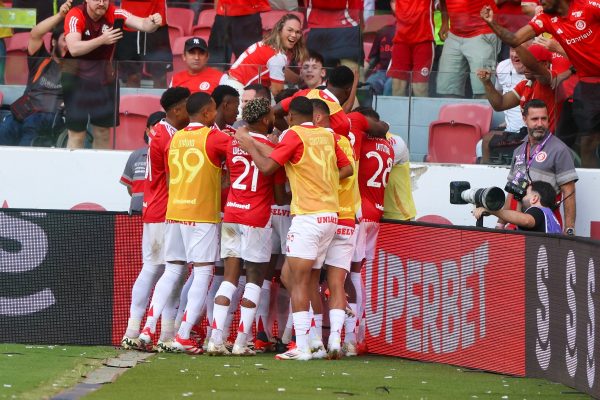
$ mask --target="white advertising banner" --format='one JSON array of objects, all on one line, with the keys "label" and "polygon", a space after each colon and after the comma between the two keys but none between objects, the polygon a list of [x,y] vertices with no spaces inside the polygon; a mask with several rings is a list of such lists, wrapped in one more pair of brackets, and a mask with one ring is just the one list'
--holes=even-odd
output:
[{"label": "white advertising banner", "polygon": [[[118,182],[130,152],[108,151],[5,147],[0,147],[0,207],[39,209],[102,209],[110,211],[128,211],[130,199],[126,188]],[[504,188],[508,171],[506,167],[475,165],[451,165],[415,163],[411,165],[414,200],[417,208],[417,219],[427,216],[441,216],[455,225],[475,225],[475,220],[470,213],[472,205],[450,205],[449,200],[449,182],[454,181],[469,181],[473,189],[494,186]],[[576,185],[577,214],[576,233],[581,236],[590,236],[592,223],[600,225],[600,170],[578,169],[579,180]],[[495,225],[496,217],[485,217],[484,225],[491,228]]]}]

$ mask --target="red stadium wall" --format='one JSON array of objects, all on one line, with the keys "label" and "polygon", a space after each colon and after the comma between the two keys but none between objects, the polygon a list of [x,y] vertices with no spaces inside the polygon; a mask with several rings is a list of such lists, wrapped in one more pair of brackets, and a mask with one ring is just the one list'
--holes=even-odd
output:
[{"label": "red stadium wall", "polygon": [[525,273],[524,262],[525,240],[523,236],[424,226],[390,224],[384,223],[381,228],[375,261],[366,267],[365,276],[367,295],[366,308],[369,352],[458,365],[473,368],[517,375],[525,375]]}]

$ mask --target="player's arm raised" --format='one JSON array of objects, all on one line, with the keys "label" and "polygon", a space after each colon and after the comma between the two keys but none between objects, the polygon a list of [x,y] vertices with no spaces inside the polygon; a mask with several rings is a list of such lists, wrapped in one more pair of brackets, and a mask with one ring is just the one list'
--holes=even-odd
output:
[{"label": "player's arm raised", "polygon": [[512,47],[516,47],[530,39],[536,36],[532,27],[528,25],[521,27],[515,34],[502,26],[495,20],[493,11],[491,7],[486,5],[482,9],[480,12],[480,16],[504,43],[506,43]]},{"label": "player's arm raised", "polygon": [[281,166],[267,155],[263,154],[264,153],[270,154],[274,150],[267,145],[258,142],[250,136],[247,127],[241,127],[237,129],[235,136],[239,143],[240,147],[250,154],[257,168],[265,175],[272,175]]}]

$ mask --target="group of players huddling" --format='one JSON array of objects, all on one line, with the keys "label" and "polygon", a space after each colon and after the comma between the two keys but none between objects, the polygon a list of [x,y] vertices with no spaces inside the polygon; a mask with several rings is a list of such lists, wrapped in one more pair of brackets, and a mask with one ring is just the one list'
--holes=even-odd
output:
[{"label": "group of players huddling", "polygon": [[[277,319],[281,343],[288,344],[275,358],[285,360],[304,360],[357,355],[364,340],[364,317],[365,299],[360,270],[367,259],[372,261],[384,202],[384,192],[394,161],[394,139],[387,139],[388,127],[373,110],[365,108],[346,114],[341,107],[352,94],[354,75],[349,68],[342,66],[332,70],[326,88],[300,91],[272,107],[269,99],[257,98],[245,104],[241,115],[246,124],[236,130],[228,125],[217,127],[215,121],[225,98],[239,102],[237,91],[229,86],[217,86],[212,96],[178,87],[168,89],[160,99],[167,116],[152,128],[149,145],[143,215],[143,267],[133,287],[129,322],[122,343],[123,348],[195,354],[250,356],[259,351],[275,350],[272,326]],[[330,333],[327,348],[322,341],[323,302],[322,277],[329,293],[325,304],[329,311]],[[202,345],[193,329],[205,314],[208,320],[206,339]],[[231,323],[239,305],[240,320],[234,344],[227,342]],[[277,136],[274,127],[286,123],[290,127]],[[155,338],[159,316],[161,320],[161,335]],[[144,327],[140,324],[150,300]],[[269,294],[278,285],[277,296]],[[188,279],[189,264],[194,267]]]}]

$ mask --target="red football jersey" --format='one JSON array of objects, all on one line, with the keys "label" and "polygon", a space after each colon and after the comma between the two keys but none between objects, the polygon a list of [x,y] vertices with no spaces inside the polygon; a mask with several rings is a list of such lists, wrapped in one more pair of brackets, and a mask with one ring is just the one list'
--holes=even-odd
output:
[{"label": "red football jersey", "polygon": [[164,120],[162,120],[151,129],[149,136],[149,146],[145,185],[144,189],[143,212],[142,218],[144,223],[153,223],[164,222],[166,212],[168,196],[167,174],[168,168],[168,153],[171,139],[177,129]]},{"label": "red football jersey", "polygon": [[414,44],[434,40],[434,24],[433,20],[434,4],[434,0],[423,0],[419,1],[409,0],[396,0],[396,32],[393,41],[396,43],[403,43]]},{"label": "red football jersey", "polygon": [[261,42],[252,45],[244,51],[231,67],[228,73],[230,77],[241,83],[245,86],[256,83],[260,83],[265,86],[270,87],[272,82],[281,83],[285,82],[284,69],[289,63],[287,56],[283,53]]},{"label": "red football jersey", "polygon": [[497,7],[494,0],[446,0],[446,5],[450,23],[450,32],[459,37],[468,38],[484,34],[489,34],[494,33],[480,16],[480,12],[484,5],[490,6],[495,13],[497,13]]},{"label": "red football jersey", "polygon": [[[228,147],[226,164],[230,174],[230,186],[227,201],[225,205],[223,222],[237,223],[255,227],[266,227],[269,223],[274,196],[273,191],[273,184],[285,184],[285,175],[281,167],[274,175],[268,176],[263,175],[255,165],[250,155],[240,148],[239,143],[236,139],[232,139]],[[250,135],[259,142],[275,147],[264,135],[250,132]]]},{"label": "red football jersey", "polygon": [[[166,10],[167,7],[166,0],[121,0],[121,8],[128,11],[132,14],[141,18],[145,18],[156,13],[160,14],[162,18],[162,26],[167,25],[167,21]],[[125,30],[129,31],[133,31],[135,30],[125,27]]]},{"label": "red football jersey", "polygon": [[358,174],[359,187],[362,204],[362,218],[368,220],[378,222],[383,214],[384,210],[384,200],[385,188],[388,182],[390,172],[393,166],[394,156],[394,152],[392,146],[386,138],[365,137],[362,143]]},{"label": "red football jersey", "polygon": [[353,146],[355,154],[358,160],[360,156],[363,139],[367,136],[368,122],[364,115],[358,112],[352,112],[347,115],[350,122],[350,132],[348,138]]},{"label": "red football jersey", "polygon": [[176,73],[172,78],[169,87],[175,87],[180,86],[188,88],[192,94],[198,92],[202,92],[211,94],[218,85],[224,73],[211,67],[205,67],[203,70],[196,74],[190,74],[187,70]]}]

